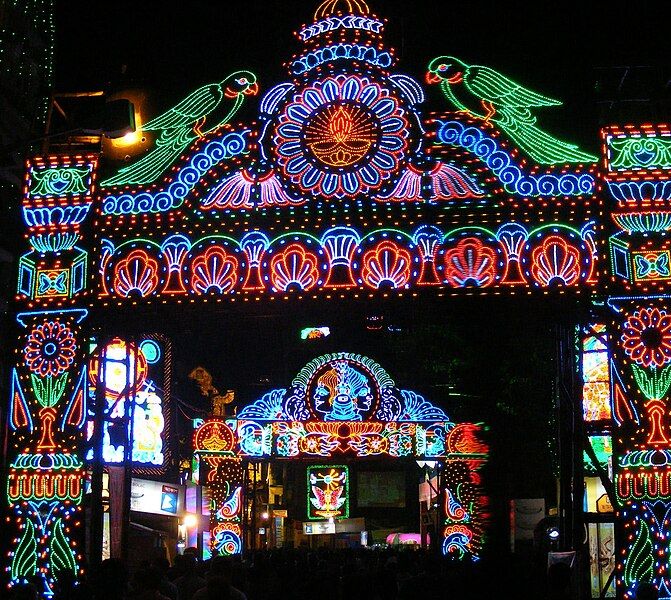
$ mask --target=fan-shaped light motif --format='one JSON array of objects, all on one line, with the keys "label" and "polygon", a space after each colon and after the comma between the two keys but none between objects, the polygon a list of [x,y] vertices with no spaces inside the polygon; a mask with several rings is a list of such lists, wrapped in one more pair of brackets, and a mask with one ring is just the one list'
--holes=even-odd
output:
[{"label": "fan-shaped light motif", "polygon": [[560,236],[553,235],[545,239],[542,244],[533,251],[531,271],[534,280],[544,287],[557,283],[569,286],[574,285],[579,281],[581,272],[580,263],[581,251]]},{"label": "fan-shaped light motif", "polygon": [[285,292],[295,287],[305,292],[315,286],[319,279],[318,262],[318,257],[299,244],[291,244],[272,258],[270,271],[273,288]]},{"label": "fan-shaped light motif", "polygon": [[364,16],[370,14],[370,10],[366,2],[362,0],[324,0],[319,6],[316,11],[314,16],[315,20],[323,19],[332,15],[345,14],[343,15],[351,14]]},{"label": "fan-shaped light motif", "polygon": [[159,266],[157,261],[151,257],[142,249],[135,249],[125,259],[119,262],[114,271],[115,279],[115,283],[114,288],[117,295],[127,297],[135,293],[143,297],[149,296],[157,289],[159,281]]},{"label": "fan-shaped light motif", "polygon": [[215,292],[222,294],[232,291],[238,281],[238,260],[231,254],[227,253],[224,248],[217,246],[212,246],[194,259],[191,266],[192,279],[191,288],[195,293],[204,294]]},{"label": "fan-shaped light motif", "polygon": [[456,287],[464,287],[468,286],[485,287],[492,285],[495,281],[497,276],[497,259],[495,250],[487,246],[477,237],[470,237],[460,240],[456,246],[445,253],[445,277],[450,284]]},{"label": "fan-shaped light motif", "polygon": [[362,279],[367,286],[374,288],[389,286],[396,289],[405,287],[410,282],[412,258],[409,251],[401,247],[393,241],[385,240],[364,254],[362,261]]}]

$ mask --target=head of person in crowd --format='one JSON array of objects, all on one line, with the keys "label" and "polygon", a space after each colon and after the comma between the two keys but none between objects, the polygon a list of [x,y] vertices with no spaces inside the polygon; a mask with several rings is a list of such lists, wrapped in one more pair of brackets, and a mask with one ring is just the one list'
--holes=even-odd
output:
[{"label": "head of person in crowd", "polygon": [[635,600],[658,600],[658,591],[655,585],[651,583],[645,582],[639,584],[636,589],[635,596]]},{"label": "head of person in crowd", "polygon": [[38,596],[36,587],[29,583],[24,583],[13,586],[11,596],[12,600],[38,600]]}]

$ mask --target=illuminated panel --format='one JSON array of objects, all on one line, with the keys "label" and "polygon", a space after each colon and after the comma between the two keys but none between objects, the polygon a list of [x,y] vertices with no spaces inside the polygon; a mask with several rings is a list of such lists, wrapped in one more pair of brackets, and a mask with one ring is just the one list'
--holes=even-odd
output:
[{"label": "illuminated panel", "polygon": [[79,549],[78,534],[84,477],[84,464],[78,452],[86,411],[85,379],[87,370],[82,365],[82,339],[80,322],[86,317],[86,311],[63,309],[52,311],[34,311],[19,314],[17,319],[21,328],[16,365],[12,371],[9,419],[11,449],[8,454],[7,499],[14,517],[7,522],[19,530],[10,552],[8,569],[10,586],[22,583],[35,583],[44,597],[53,597],[58,571],[64,571],[74,578],[81,575],[82,556]]},{"label": "illuminated panel", "polygon": [[89,214],[95,191],[95,173],[97,158],[92,156],[34,158],[29,161],[24,184],[22,210],[27,239],[31,250],[19,257],[19,273],[17,291],[19,299],[33,301],[42,304],[58,305],[82,292],[86,285],[88,252],[77,245],[80,240],[80,227]]},{"label": "illuminated panel", "polygon": [[329,336],[331,332],[329,327],[309,327],[301,330],[300,335],[301,340],[312,340],[323,339]]},{"label": "illuminated panel", "polygon": [[596,183],[594,175],[590,171],[565,168],[558,170],[551,169],[544,173],[537,174],[527,167],[511,153],[507,152],[495,135],[460,120],[437,120],[436,140],[438,143],[467,149],[480,158],[500,179],[508,193],[524,196],[573,196],[590,195],[594,193]]},{"label": "illuminated panel", "polygon": [[292,74],[296,75],[300,75],[318,67],[322,64],[332,62],[335,56],[341,60],[358,61],[362,61],[374,66],[382,68],[387,68],[391,66],[393,62],[393,54],[383,50],[379,50],[372,46],[355,44],[337,44],[339,45],[327,46],[315,51],[304,54],[292,62],[291,67]]},{"label": "illuminated panel", "polygon": [[336,198],[379,190],[398,170],[408,148],[409,125],[398,99],[376,82],[357,76],[341,76],[326,79],[305,90],[287,106],[277,125],[274,140],[277,150],[278,163],[284,175],[295,183],[301,192]]},{"label": "illuminated panel", "polygon": [[[220,482],[229,503],[236,488],[237,474],[232,471],[232,459],[299,458],[338,460],[341,456],[440,459],[448,464],[455,478],[447,488],[458,505],[448,504],[451,512],[446,513],[444,552],[459,559],[473,559],[479,556],[482,545],[482,536],[488,517],[487,500],[481,493],[480,468],[486,463],[489,450],[482,438],[483,426],[479,424],[450,422],[444,412],[415,392],[397,389],[388,372],[368,357],[341,352],[321,356],[312,360],[299,371],[289,388],[271,390],[253,403],[239,410],[235,419],[210,418],[199,425],[194,435],[194,452],[200,456],[201,472],[200,481]],[[307,468],[309,519],[346,518],[348,511],[348,472],[345,466],[314,465]],[[226,532],[236,525],[235,521],[225,520]],[[229,469],[224,477],[219,475],[219,467]],[[212,528],[222,524],[212,521]],[[353,415],[355,420],[343,418]]]},{"label": "illuminated panel", "polygon": [[[165,395],[169,389],[170,347],[168,342],[158,337],[149,337],[130,343],[118,338],[110,342],[105,351],[104,373],[101,374],[100,354],[96,352],[89,368],[89,395],[94,398],[99,380],[103,382],[107,409],[105,416],[103,443],[103,458],[106,464],[120,464],[124,462],[126,436],[132,434],[132,462],[137,472],[158,473],[163,471],[170,453],[169,444],[172,417],[168,406],[164,401]],[[90,441],[93,431],[93,422],[88,422],[88,436]],[[91,460],[94,452],[90,449],[86,459]],[[132,423],[127,425],[129,415]]]},{"label": "illuminated panel", "polygon": [[609,356],[606,341],[606,328],[604,324],[587,326],[583,340],[582,364],[583,376],[583,414],[585,421],[603,421],[611,419]]},{"label": "illuminated panel", "polygon": [[243,477],[244,473],[241,460],[237,458],[229,458],[216,466],[216,474],[210,478],[208,484],[212,497],[212,508],[210,516],[210,548],[213,554],[225,556],[240,554],[243,548],[242,533],[242,493]]},{"label": "illuminated panel", "polygon": [[668,238],[668,233],[671,229],[671,210],[668,204],[671,199],[671,131],[667,125],[655,125],[629,126],[613,126],[602,129],[603,177],[612,207],[611,216],[617,230],[609,239],[612,279],[630,293],[635,291],[639,295],[652,295],[667,292],[668,282],[671,277],[671,243]]},{"label": "illuminated panel", "polygon": [[349,518],[349,470],[347,466],[338,465],[320,466],[307,466],[307,515],[309,520],[327,520],[333,518]]},{"label": "illuminated panel", "polygon": [[[592,446],[598,462],[603,471],[609,473],[609,462],[612,455],[612,436],[600,435],[589,436],[589,441]],[[585,475],[590,476],[597,476],[597,471],[585,451],[583,457],[583,463],[585,471]]]},{"label": "illuminated panel", "polygon": [[[104,215],[134,215],[144,213],[162,213],[181,207],[189,193],[193,190],[199,179],[211,169],[222,162],[247,152],[249,129],[235,132],[229,132],[222,136],[218,136],[211,140],[207,138],[202,151],[197,154],[198,160],[193,159],[159,190],[154,192],[148,191],[132,191],[109,195],[103,198],[102,210]],[[121,185],[110,183],[118,180],[115,178],[104,183],[111,185]],[[128,175],[120,175],[116,177],[124,178]]]},{"label": "illuminated panel", "polygon": [[611,128],[607,132],[604,139],[606,152],[605,157],[606,167],[609,173],[618,174],[630,174],[638,172],[651,173],[663,171],[671,171],[671,131],[664,124],[656,127],[648,126],[639,129],[633,128]]},{"label": "illuminated panel", "polygon": [[27,194],[29,198],[68,197],[90,194],[92,185],[92,174],[93,168],[91,164],[83,164],[75,166],[50,166],[36,165],[29,169]]},{"label": "illuminated panel", "polygon": [[458,560],[478,560],[484,543],[484,536],[490,516],[489,511],[489,499],[482,492],[480,469],[484,461],[449,460],[445,465],[443,476],[444,487],[442,491],[443,537],[441,544],[441,551],[444,556]]},{"label": "illuminated panel", "polygon": [[615,490],[620,504],[625,537],[617,558],[617,583],[625,598],[632,598],[637,584],[642,581],[652,581],[662,593],[661,597],[666,598],[671,587],[669,572],[669,546],[658,542],[667,538],[669,533],[668,511],[671,507],[671,463],[669,422],[667,405],[671,383],[671,319],[663,299],[626,301],[618,319],[613,323],[617,344],[614,348],[613,404],[616,409],[614,438],[615,444]]},{"label": "illuminated panel", "polygon": [[[430,287],[454,293],[477,288],[483,293],[506,289],[512,291],[522,285],[529,292],[536,290],[561,292],[569,288],[577,292],[594,285],[598,256],[595,223],[591,220],[580,230],[563,222],[529,229],[519,222],[508,222],[493,230],[478,226],[447,229],[424,225],[406,233],[397,229],[379,229],[367,235],[352,227],[333,227],[315,235],[297,231],[271,237],[261,232],[246,234],[239,241],[227,236],[190,238],[185,235],[169,235],[156,241],[127,241],[116,247],[111,239],[103,239],[104,252],[100,262],[101,297],[110,296],[119,303],[165,298],[192,302],[204,296],[218,302],[228,298],[292,297],[328,292],[334,289],[358,291],[399,291]],[[646,255],[645,259],[663,268],[663,258]]]},{"label": "illuminated panel", "polygon": [[194,451],[199,457],[201,472],[199,476],[202,485],[207,487],[211,496],[210,527],[207,543],[210,554],[228,556],[242,553],[243,547],[242,525],[244,469],[241,458],[234,453],[235,443],[235,421],[216,418],[204,422],[195,432],[193,442]]},{"label": "illuminated panel", "polygon": [[[289,388],[272,390],[238,412],[238,418],[259,421],[293,421],[297,424],[304,423],[307,430],[314,425],[321,426],[333,422],[332,432],[338,433],[337,422],[358,422],[377,421],[419,423],[442,422],[448,431],[453,425],[444,411],[413,391],[397,389],[393,380],[383,367],[368,357],[346,352],[324,354],[312,360],[299,371]],[[362,433],[374,433],[373,429],[367,431],[362,423],[362,428],[351,431]]]},{"label": "illuminated panel", "polygon": [[621,509],[625,537],[617,553],[617,592],[628,599],[634,598],[636,585],[644,580],[654,583],[663,599],[671,597],[671,578],[669,572],[669,525],[668,512],[671,507],[671,465],[668,399],[671,377],[671,317],[668,313],[668,285],[671,248],[667,235],[671,228],[671,211],[668,206],[671,195],[671,131],[666,124],[635,126],[613,126],[602,129],[603,176],[612,206],[611,217],[617,230],[610,239],[612,281],[625,291],[626,298],[615,301],[620,317],[613,322],[617,343],[612,349],[614,354],[611,384],[615,426],[613,440],[614,450],[615,490]]},{"label": "illuminated panel", "polygon": [[89,310],[76,306],[88,283],[87,271],[88,251],[81,247],[83,225],[89,214],[96,192],[97,157],[93,155],[33,157],[27,161],[21,205],[27,251],[18,257],[18,281],[15,314],[18,325],[11,379],[8,417],[6,489],[9,512],[5,528],[9,549],[6,565],[8,586],[32,583],[40,597],[51,598],[56,592],[60,577],[74,581],[81,577],[84,560],[79,547],[83,537],[81,511],[85,472],[83,457],[83,432],[87,411],[85,341],[83,326]]}]

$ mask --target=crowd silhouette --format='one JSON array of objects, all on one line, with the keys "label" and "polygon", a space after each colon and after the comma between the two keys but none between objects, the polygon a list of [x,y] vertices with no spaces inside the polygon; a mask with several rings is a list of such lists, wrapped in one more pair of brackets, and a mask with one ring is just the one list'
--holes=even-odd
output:
[{"label": "crowd silhouette", "polygon": [[[173,566],[162,556],[140,563],[131,574],[123,563],[114,559],[105,560],[79,581],[64,573],[58,573],[54,600],[378,600],[483,600],[508,599],[569,600],[576,597],[569,567],[560,563],[551,566],[549,570],[531,568],[528,561],[514,555],[475,563],[453,562],[430,553],[390,549],[383,550],[283,549],[253,552],[236,558],[216,557],[207,561],[199,561],[193,548],[176,557]],[[13,587],[12,600],[38,600],[37,588],[28,584]],[[636,600],[653,600],[657,598],[657,589],[649,584],[640,584],[636,594]]]}]

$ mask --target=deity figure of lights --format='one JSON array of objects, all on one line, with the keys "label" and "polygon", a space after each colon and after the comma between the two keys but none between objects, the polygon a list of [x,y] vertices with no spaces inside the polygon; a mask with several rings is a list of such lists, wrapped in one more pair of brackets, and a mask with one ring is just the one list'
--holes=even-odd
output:
[{"label": "deity figure of lights", "polygon": [[318,378],[313,398],[316,411],[323,414],[325,421],[363,421],[362,413],[366,413],[370,409],[373,397],[366,377],[344,361],[337,363]]},{"label": "deity figure of lights", "polygon": [[316,517],[329,518],[341,516],[346,512],[347,494],[346,486],[347,480],[347,469],[342,468],[333,468],[326,470],[314,471],[309,473],[309,482],[311,490],[310,502],[313,508],[313,512]]},{"label": "deity figure of lights", "polygon": [[303,191],[329,198],[341,198],[377,191],[396,176],[407,153],[410,126],[400,101],[386,88],[377,82],[355,75],[341,75],[316,82],[293,97],[280,116],[274,138],[277,162],[285,176]]}]

